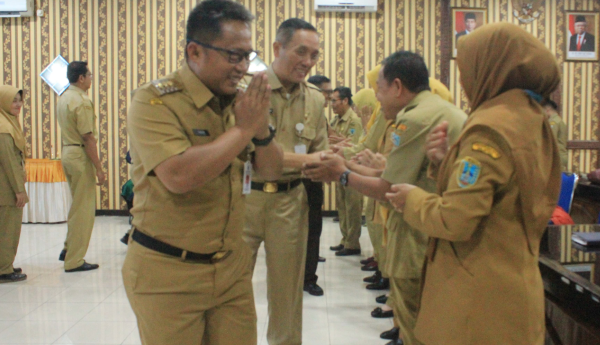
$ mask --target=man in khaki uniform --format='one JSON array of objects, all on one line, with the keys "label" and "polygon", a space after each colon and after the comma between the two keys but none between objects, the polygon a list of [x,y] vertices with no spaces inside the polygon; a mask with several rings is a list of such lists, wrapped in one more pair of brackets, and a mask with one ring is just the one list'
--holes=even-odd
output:
[{"label": "man in khaki uniform", "polygon": [[318,88],[305,82],[305,77],[319,58],[319,37],[314,26],[300,19],[285,20],[278,29],[274,44],[275,60],[266,72],[272,89],[271,102],[271,124],[277,128],[277,141],[282,145],[284,152],[284,172],[281,178],[273,179],[258,172],[252,187],[253,191],[246,200],[247,207],[244,239],[251,247],[255,260],[260,244],[264,241],[267,267],[267,289],[269,316],[267,338],[270,345],[296,345],[302,343],[302,300],[308,225],[308,207],[306,194],[300,178],[302,163],[319,160],[320,151],[328,149],[326,121],[323,111],[324,98]]},{"label": "man in khaki uniform", "polygon": [[[250,25],[254,17],[245,7],[232,1],[206,0],[196,6],[189,16],[187,24],[186,61],[182,67],[168,76],[144,85],[134,92],[127,125],[131,141],[132,171],[134,186],[133,228],[123,269],[123,277],[128,299],[136,315],[142,344],[257,344],[256,319],[250,269],[251,252],[242,239],[244,215],[244,193],[249,191],[251,177],[247,174],[252,169],[269,179],[277,179],[282,172],[283,152],[273,139],[275,132],[269,128],[268,117],[270,90],[265,73],[255,75],[244,93],[240,91],[234,103],[238,83],[247,71],[251,59],[256,56],[252,49]],[[255,148],[254,153],[247,149],[252,141]]]},{"label": "man in khaki uniform", "polygon": [[[327,155],[322,163],[307,164],[306,175],[314,179],[329,181],[336,179],[368,196],[385,201],[385,194],[391,191],[391,186],[399,181],[409,181],[427,190],[435,190],[435,182],[426,175],[429,162],[425,148],[426,137],[432,128],[444,121],[448,122],[448,140],[452,143],[457,139],[467,115],[450,103],[431,93],[428,78],[428,71],[422,58],[414,53],[403,51],[393,54],[384,60],[377,82],[379,88],[378,97],[385,117],[389,120],[395,119],[394,129],[390,137],[393,148],[387,160],[387,165],[380,177],[367,176],[351,171],[353,164],[346,164],[338,155]],[[401,214],[392,210],[385,225],[383,242],[387,244],[386,269],[390,275],[390,283],[394,297],[394,313],[398,318],[401,336],[406,345],[421,344],[415,337],[414,330],[418,309],[421,271],[425,256],[427,236],[409,226],[403,219]],[[391,343],[401,343],[401,339]]]},{"label": "man in khaki uniform", "polygon": [[92,79],[92,73],[87,67],[87,62],[72,61],[67,68],[67,76],[71,84],[58,100],[57,113],[58,122],[61,128],[62,142],[62,163],[72,196],[72,203],[68,217],[68,231],[63,250],[58,259],[64,262],[65,272],[87,271],[99,268],[98,264],[90,264],[85,262],[84,257],[88,248],[94,224],[96,207],[96,177],[100,186],[106,179],[97,152],[97,138],[96,117],[93,104],[85,92],[91,87]]},{"label": "man in khaki uniform", "polygon": [[558,113],[558,105],[554,101],[550,100],[545,100],[543,104],[545,112],[551,127],[554,135],[557,141],[561,163],[561,167],[563,171],[567,171],[568,159],[568,154],[566,146],[567,142],[567,134],[568,136],[566,125]]},{"label": "man in khaki uniform", "polygon": [[[359,240],[361,234],[362,196],[358,191],[342,186],[336,182],[336,202],[339,214],[339,223],[342,236],[340,244],[336,247],[336,256],[360,255],[361,252]],[[335,89],[331,99],[331,105],[333,112],[337,115],[334,119],[331,125],[332,129],[340,136],[346,139],[350,138],[352,144],[357,145],[363,132],[361,121],[352,108],[352,95],[350,89],[346,87],[339,87]]]}]

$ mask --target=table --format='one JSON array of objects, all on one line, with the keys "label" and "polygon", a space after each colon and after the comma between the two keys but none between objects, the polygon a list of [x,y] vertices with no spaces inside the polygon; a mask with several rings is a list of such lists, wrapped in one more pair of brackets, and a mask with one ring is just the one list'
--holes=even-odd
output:
[{"label": "table", "polygon": [[25,166],[27,174],[27,180],[25,186],[29,199],[29,203],[24,207],[23,216],[23,223],[55,223],[67,221],[72,198],[60,160],[42,159],[26,159]]},{"label": "table", "polygon": [[575,232],[600,232],[600,225],[596,224],[582,225],[577,225],[549,226],[541,242],[539,266],[543,278],[546,302],[546,324],[549,337],[554,339],[549,342],[547,338],[546,344],[575,344],[579,345],[600,344],[600,248],[586,248],[571,242],[571,235]]}]

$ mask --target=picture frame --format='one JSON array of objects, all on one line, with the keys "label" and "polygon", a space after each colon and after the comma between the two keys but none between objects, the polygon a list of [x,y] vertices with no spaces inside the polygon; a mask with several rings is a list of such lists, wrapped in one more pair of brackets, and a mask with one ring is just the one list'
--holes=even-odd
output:
[{"label": "picture frame", "polygon": [[570,61],[594,62],[599,61],[599,45],[598,38],[600,38],[600,12],[576,11],[565,11],[565,60]]},{"label": "picture frame", "polygon": [[458,7],[456,8],[451,8],[452,24],[452,58],[456,58],[457,54],[457,43],[459,38],[470,33],[472,31],[488,23],[488,12],[487,8],[472,8]]}]

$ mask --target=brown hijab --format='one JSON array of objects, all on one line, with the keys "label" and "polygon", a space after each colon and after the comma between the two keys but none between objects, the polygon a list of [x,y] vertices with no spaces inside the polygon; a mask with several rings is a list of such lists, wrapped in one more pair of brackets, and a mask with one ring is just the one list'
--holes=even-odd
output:
[{"label": "brown hijab", "polygon": [[10,108],[17,93],[23,95],[22,91],[12,86],[0,85],[0,133],[6,133],[11,135],[17,147],[22,153],[24,158],[26,155],[26,142],[17,116],[12,115],[10,112]]},{"label": "brown hijab", "polygon": [[482,103],[512,89],[529,89],[545,98],[557,87],[560,81],[560,72],[555,58],[540,40],[514,24],[504,23],[496,23],[482,26],[468,35],[463,36],[458,42],[457,62],[461,75],[461,84],[469,100],[472,111],[476,110]]},{"label": "brown hijab", "polygon": [[463,135],[478,126],[486,127],[501,135],[509,147],[515,171],[520,197],[520,206],[523,216],[523,222],[531,253],[537,255],[541,236],[556,204],[560,187],[560,160],[557,146],[550,126],[539,103],[529,94],[524,91],[529,90],[546,99],[560,82],[558,65],[552,54],[537,38],[515,25],[507,23],[497,23],[483,26],[459,40],[457,61],[461,74],[461,82],[470,102],[472,111],[463,130]]}]

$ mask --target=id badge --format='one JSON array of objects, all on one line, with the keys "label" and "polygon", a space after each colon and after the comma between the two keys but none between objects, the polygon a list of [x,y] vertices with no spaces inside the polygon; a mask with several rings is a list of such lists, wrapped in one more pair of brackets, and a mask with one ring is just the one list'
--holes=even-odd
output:
[{"label": "id badge", "polygon": [[251,193],[251,189],[252,169],[252,164],[250,160],[249,160],[244,163],[243,185],[243,190],[241,194],[246,195]]},{"label": "id badge", "polygon": [[299,144],[294,147],[294,152],[297,154],[307,154],[307,148],[305,144]]}]

